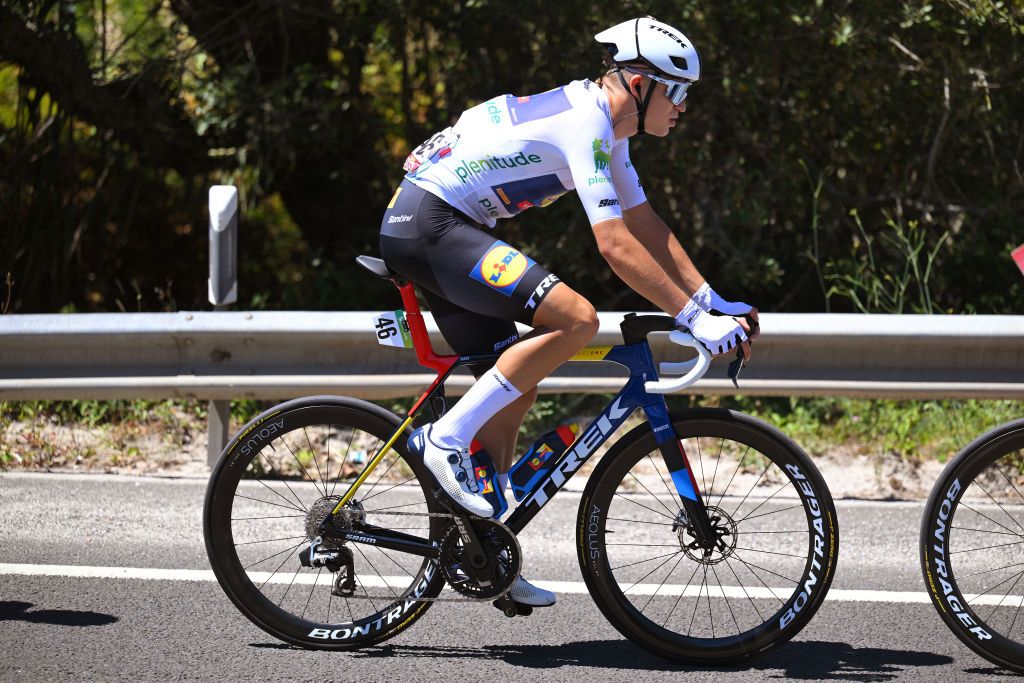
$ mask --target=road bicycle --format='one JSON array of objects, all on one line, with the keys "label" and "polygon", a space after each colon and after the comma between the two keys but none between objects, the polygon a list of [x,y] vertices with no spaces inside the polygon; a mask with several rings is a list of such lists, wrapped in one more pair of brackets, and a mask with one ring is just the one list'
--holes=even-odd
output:
[{"label": "road bicycle", "polygon": [[[404,418],[364,400],[330,396],[305,397],[275,406],[249,422],[226,448],[212,474],[204,506],[204,533],[211,566],[228,597],[247,618],[274,637],[301,647],[342,650],[377,644],[406,630],[437,601],[491,602],[509,616],[526,615],[530,609],[511,600],[508,590],[520,572],[523,556],[516,536],[635,412],[642,421],[611,445],[585,483],[575,524],[575,547],[586,588],[605,617],[628,639],[662,657],[687,663],[732,664],[789,640],[806,625],[823,601],[836,569],[838,541],[837,514],[827,486],[809,457],[781,432],[751,417],[724,409],[701,408],[670,412],[663,395],[691,385],[708,369],[711,355],[668,316],[628,314],[621,323],[624,345],[584,348],[573,360],[614,362],[630,371],[624,386],[592,422],[560,447],[537,443],[512,469],[531,475],[512,487],[518,506],[501,521],[472,516],[447,499],[405,444],[414,425],[437,418],[445,409],[444,382],[456,368],[497,359],[497,355],[437,355],[431,346],[412,284],[389,272],[381,260],[363,256],[358,263],[399,288],[405,310],[374,319],[378,340],[415,349],[419,363],[438,374]],[[646,336],[667,331],[672,342],[698,350],[695,360],[660,364],[661,372],[683,376],[661,380]],[[486,494],[495,483],[484,458],[473,472]]]},{"label": "road bicycle", "polygon": [[950,630],[973,651],[995,664],[1024,674],[1024,546],[1024,420],[1016,420],[992,429],[968,445],[951,460],[934,486],[926,506],[921,529],[921,563],[925,581],[932,603]]}]

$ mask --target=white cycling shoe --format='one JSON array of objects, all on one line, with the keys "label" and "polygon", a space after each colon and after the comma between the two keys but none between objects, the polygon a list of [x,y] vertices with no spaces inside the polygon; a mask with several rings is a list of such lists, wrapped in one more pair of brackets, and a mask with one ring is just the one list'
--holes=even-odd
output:
[{"label": "white cycling shoe", "polygon": [[480,517],[491,518],[494,513],[492,506],[480,492],[472,468],[471,460],[468,449],[459,450],[446,448],[437,445],[429,438],[432,424],[427,424],[413,432],[409,439],[408,445],[410,450],[420,457],[439,485],[452,500],[469,512]]},{"label": "white cycling shoe", "polygon": [[509,595],[515,602],[534,607],[544,607],[556,604],[556,594],[533,585],[528,582],[520,575],[513,584],[510,590]]}]

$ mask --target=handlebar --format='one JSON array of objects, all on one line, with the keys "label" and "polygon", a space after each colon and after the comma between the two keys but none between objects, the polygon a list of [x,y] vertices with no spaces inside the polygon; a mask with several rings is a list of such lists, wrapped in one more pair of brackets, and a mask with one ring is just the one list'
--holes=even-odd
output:
[{"label": "handlebar", "polygon": [[669,333],[669,340],[678,345],[694,348],[698,354],[697,358],[679,363],[659,363],[659,372],[666,374],[675,374],[686,373],[683,377],[667,380],[650,381],[645,383],[645,390],[649,393],[664,394],[677,392],[690,386],[698,381],[707,371],[710,365],[712,358],[710,351],[694,338],[690,333],[679,330],[674,330]]}]

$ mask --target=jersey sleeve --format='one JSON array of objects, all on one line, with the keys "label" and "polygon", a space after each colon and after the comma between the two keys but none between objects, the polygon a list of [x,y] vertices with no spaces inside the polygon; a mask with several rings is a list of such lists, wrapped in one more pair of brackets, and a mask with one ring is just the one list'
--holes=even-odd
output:
[{"label": "jersey sleeve", "polygon": [[623,211],[633,208],[645,202],[647,199],[637,172],[630,159],[628,147],[628,139],[623,139],[613,147],[611,169],[615,189]]},{"label": "jersey sleeve", "polygon": [[612,176],[612,146],[614,138],[610,123],[602,110],[595,107],[567,142],[564,153],[578,195],[592,225],[601,221],[622,216],[619,199]]}]

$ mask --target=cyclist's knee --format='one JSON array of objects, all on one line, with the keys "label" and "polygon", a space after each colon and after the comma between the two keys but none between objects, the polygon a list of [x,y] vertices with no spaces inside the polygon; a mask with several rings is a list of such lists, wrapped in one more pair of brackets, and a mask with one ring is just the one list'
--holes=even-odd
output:
[{"label": "cyclist's knee", "polygon": [[589,341],[594,338],[599,330],[599,321],[596,310],[591,303],[582,297],[579,297],[575,313],[571,320],[571,326],[569,331],[580,338],[584,343]]},{"label": "cyclist's knee", "polygon": [[580,339],[585,343],[596,335],[599,325],[596,311],[589,301],[562,283],[560,283],[542,303],[534,319],[534,325],[563,331]]}]

